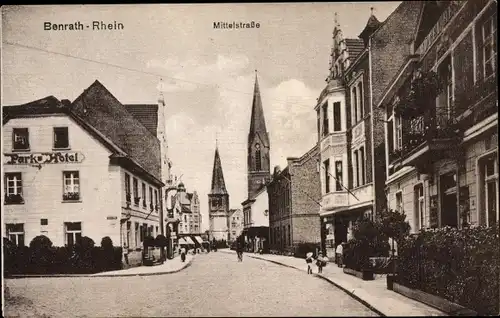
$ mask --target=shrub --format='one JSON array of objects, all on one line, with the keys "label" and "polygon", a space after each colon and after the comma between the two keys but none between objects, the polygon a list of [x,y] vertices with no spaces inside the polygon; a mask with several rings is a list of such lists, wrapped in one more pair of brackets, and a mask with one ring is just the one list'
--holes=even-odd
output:
[{"label": "shrub", "polygon": [[150,247],[154,247],[155,245],[155,239],[151,236],[146,236],[144,239],[143,244],[145,248]]},{"label": "shrub", "polygon": [[388,256],[389,250],[388,237],[382,232],[380,224],[368,218],[362,218],[356,222],[353,228],[353,238],[346,243],[343,253],[345,266],[358,271],[370,269],[371,265],[369,259],[371,257],[383,257]]},{"label": "shrub", "polygon": [[164,235],[158,234],[155,240],[155,246],[163,248],[167,246],[168,246],[168,240]]},{"label": "shrub", "polygon": [[33,239],[30,243],[30,249],[39,250],[46,250],[52,247],[53,244],[49,238],[43,235],[39,235],[34,238]]},{"label": "shrub", "polygon": [[112,249],[113,247],[113,243],[110,237],[108,236],[106,236],[102,238],[101,243],[101,247],[104,249]]},{"label": "shrub", "polygon": [[493,315],[498,313],[499,285],[498,281],[500,262],[498,227],[485,228],[481,227],[458,229],[446,227],[445,228],[426,230],[403,240],[399,246],[398,279],[401,283],[409,287],[433,294],[477,311],[479,315]]},{"label": "shrub", "polygon": [[83,251],[87,251],[91,249],[95,246],[95,242],[90,238],[86,236],[85,236],[81,238],[80,245]]}]

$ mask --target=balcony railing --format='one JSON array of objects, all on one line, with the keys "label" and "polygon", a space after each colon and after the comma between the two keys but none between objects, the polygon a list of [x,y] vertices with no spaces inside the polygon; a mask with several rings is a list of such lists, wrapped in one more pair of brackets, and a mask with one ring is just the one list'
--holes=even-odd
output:
[{"label": "balcony railing", "polygon": [[[423,115],[412,119],[404,120],[402,137],[403,137],[402,143],[403,145],[400,156],[404,157],[412,153],[416,149],[426,143],[431,145],[439,140],[447,139],[453,139],[458,137],[458,129],[455,118],[446,114],[440,114],[435,111],[427,112]],[[453,144],[449,144],[451,147]]]},{"label": "balcony railing", "polygon": [[462,115],[458,118],[461,120],[464,118],[468,117],[468,123],[462,123],[466,126],[477,123],[498,111],[498,105],[493,101],[498,100],[497,75],[495,75],[484,81],[477,81],[472,90],[465,90],[456,95],[457,113]]},{"label": "balcony railing", "polygon": [[4,198],[4,203],[7,204],[20,204],[24,203],[24,200],[22,195],[20,194],[6,194]]}]

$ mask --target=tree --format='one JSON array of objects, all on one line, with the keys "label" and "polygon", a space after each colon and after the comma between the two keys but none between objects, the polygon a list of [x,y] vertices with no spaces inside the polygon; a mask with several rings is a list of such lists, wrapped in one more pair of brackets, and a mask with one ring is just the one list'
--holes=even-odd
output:
[{"label": "tree", "polygon": [[381,213],[380,217],[377,221],[381,231],[388,237],[393,239],[398,243],[407,236],[408,236],[411,228],[409,223],[406,219],[405,213],[390,209],[391,210],[386,210]]}]

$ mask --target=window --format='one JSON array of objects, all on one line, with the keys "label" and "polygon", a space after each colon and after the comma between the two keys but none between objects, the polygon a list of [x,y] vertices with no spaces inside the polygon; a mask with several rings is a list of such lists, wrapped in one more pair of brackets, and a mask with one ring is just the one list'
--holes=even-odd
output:
[{"label": "window", "polygon": [[5,204],[20,204],[24,202],[23,196],[22,181],[22,173],[5,173],[5,196],[4,200]]},{"label": "window", "polygon": [[43,225],[48,225],[48,219],[43,218],[43,219],[40,220],[40,224]]},{"label": "window", "polygon": [[55,127],[53,128],[54,136],[54,143],[53,148],[56,149],[68,149],[69,147],[68,127]]},{"label": "window", "polygon": [[13,150],[28,150],[30,149],[29,140],[29,133],[28,128],[13,128]]},{"label": "window", "polygon": [[330,191],[330,168],[329,159],[328,159],[324,161],[325,185],[325,193],[329,193]]},{"label": "window", "polygon": [[155,189],[154,191],[154,195],[155,209],[158,209],[158,190]]},{"label": "window", "polygon": [[139,204],[140,199],[138,189],[138,182],[137,178],[133,177],[133,187],[134,203],[137,207]]},{"label": "window", "polygon": [[483,59],[483,63],[484,79],[488,78],[496,72],[496,57],[497,53],[496,44],[496,13],[486,21],[482,26]]},{"label": "window", "polygon": [[255,166],[256,171],[260,171],[262,167],[261,166],[261,156],[260,145],[256,143],[255,158],[256,168]]},{"label": "window", "polygon": [[480,174],[482,191],[480,191],[481,199],[481,208],[484,210],[486,222],[486,226],[493,226],[499,221],[498,204],[498,166],[496,153],[480,159],[479,163],[480,167]]},{"label": "window", "polygon": [[360,120],[363,119],[364,115],[364,111],[363,98],[363,83],[361,80],[358,84],[359,104],[359,112]]},{"label": "window", "polygon": [[143,203],[143,207],[145,208],[147,207],[146,198],[147,198],[146,191],[146,186],[144,182],[142,182],[142,193]]},{"label": "window", "polygon": [[336,191],[342,191],[343,187],[342,178],[342,161],[336,161],[335,163],[336,181]]},{"label": "window", "polygon": [[125,173],[125,186],[126,198],[127,202],[130,202],[131,200],[130,193],[131,195],[130,175],[126,173]]},{"label": "window", "polygon": [[360,176],[361,184],[362,185],[364,185],[366,183],[365,174],[365,160],[364,147],[362,147],[359,149],[360,167],[360,172],[361,178]]},{"label": "window", "polygon": [[24,241],[25,237],[24,230],[24,224],[20,223],[16,224],[6,224],[6,229],[9,240],[13,243],[18,246],[24,246]]},{"label": "window", "polygon": [[414,215],[415,229],[420,229],[424,228],[425,216],[424,195],[423,186],[424,185],[420,184],[416,186],[414,190],[415,194],[415,211]]},{"label": "window", "polygon": [[149,188],[149,199],[151,211],[154,207],[153,206],[153,190],[151,186]]},{"label": "window", "polygon": [[329,104],[325,103],[322,108],[323,112],[323,136],[326,136],[329,132],[329,126],[328,109],[328,105]]},{"label": "window", "polygon": [[317,128],[318,140],[320,140],[321,136],[321,128],[320,126],[321,124],[320,115],[321,117],[320,112],[318,108],[317,115]]},{"label": "window", "polygon": [[402,149],[402,121],[401,117],[397,116],[394,116],[395,126],[395,138],[396,136],[395,143],[395,149]]},{"label": "window", "polygon": [[402,193],[401,191],[397,191],[395,196],[396,198],[396,210],[401,213],[403,212],[403,208]]},{"label": "window", "polygon": [[79,200],[80,198],[80,193],[79,172],[77,171],[64,171],[63,174],[63,183],[64,181],[63,187],[64,185],[63,192],[63,200],[67,201],[72,200]]},{"label": "window", "polygon": [[354,181],[355,185],[353,186],[357,187],[360,185],[359,176],[359,165],[358,150],[354,151],[354,158],[355,176]]},{"label": "window", "polygon": [[131,229],[131,221],[127,221],[127,225],[125,226],[127,226],[126,239],[126,244],[127,248],[130,248]]},{"label": "window", "polygon": [[393,153],[394,149],[394,131],[393,118],[392,116],[388,119],[387,124],[387,136],[388,148],[388,152],[389,154]]},{"label": "window", "polygon": [[333,130],[336,131],[341,131],[341,103],[339,102],[334,102],[333,107],[333,113],[334,125]]},{"label": "window", "polygon": [[440,82],[443,88],[444,88],[442,92],[438,97],[437,114],[438,119],[443,118],[450,118],[452,114],[451,115],[453,104],[453,88],[451,56],[447,56],[439,66],[438,70],[438,74]]},{"label": "window", "polygon": [[357,109],[357,94],[356,87],[354,87],[352,88],[351,101],[351,106],[353,114],[352,113],[352,118],[353,122],[352,124],[353,126],[356,122],[357,123],[358,114]]},{"label": "window", "polygon": [[69,223],[65,223],[66,241],[66,246],[72,246],[79,243],[82,237],[81,222],[67,222]]},{"label": "window", "polygon": [[136,247],[140,245],[141,237],[141,231],[140,224],[136,222],[135,225],[135,233],[134,231],[135,237],[135,245]]}]

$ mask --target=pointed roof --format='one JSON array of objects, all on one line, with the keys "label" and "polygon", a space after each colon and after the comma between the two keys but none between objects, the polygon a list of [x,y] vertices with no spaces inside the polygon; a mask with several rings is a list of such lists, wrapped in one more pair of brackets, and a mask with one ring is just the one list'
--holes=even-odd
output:
[{"label": "pointed roof", "polygon": [[252,139],[255,135],[259,135],[261,137],[262,141],[266,145],[268,145],[266,123],[265,125],[265,120],[261,98],[260,90],[258,82],[257,74],[256,72],[255,79],[255,83],[254,87],[252,107],[250,123],[249,140]]},{"label": "pointed roof", "polygon": [[219,153],[218,148],[219,147],[216,147],[215,152],[213,170],[212,175],[211,194],[227,194],[227,190],[226,190],[222,167]]},{"label": "pointed roof", "polygon": [[373,8],[371,8],[371,14],[363,31],[360,33],[359,38],[360,38],[366,41],[366,40],[374,31],[378,29],[381,24],[381,22],[377,19],[373,13]]}]

